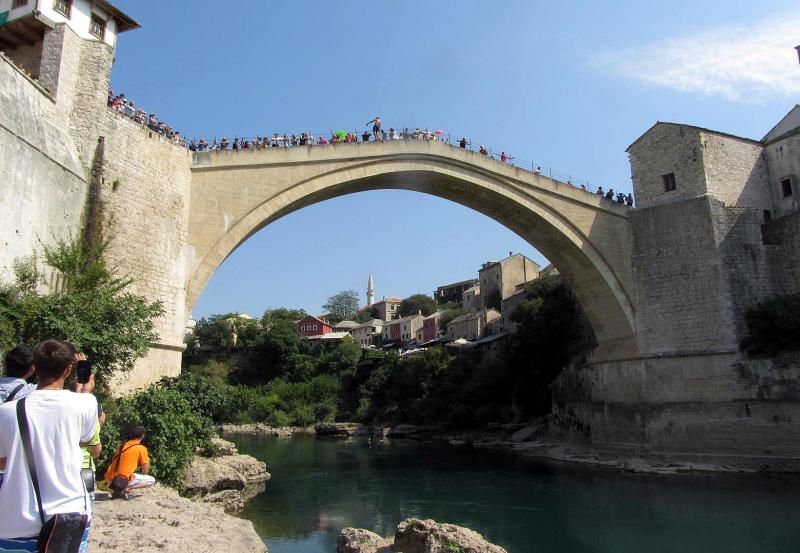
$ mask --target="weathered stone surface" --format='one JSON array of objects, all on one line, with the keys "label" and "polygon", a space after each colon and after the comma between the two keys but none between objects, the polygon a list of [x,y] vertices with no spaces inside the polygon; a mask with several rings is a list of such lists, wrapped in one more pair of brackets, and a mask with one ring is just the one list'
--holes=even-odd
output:
[{"label": "weathered stone surface", "polygon": [[175,491],[158,484],[152,488],[134,492],[130,501],[108,500],[101,493],[95,505],[92,528],[89,539],[90,550],[96,553],[128,553],[133,549],[139,553],[185,552],[198,553],[266,553],[266,548],[250,522],[227,515],[219,508],[180,497]]},{"label": "weathered stone surface", "polygon": [[539,419],[514,433],[509,440],[516,443],[532,440],[531,439],[543,434],[547,431],[547,425],[545,420]]},{"label": "weathered stone surface", "polygon": [[226,434],[245,434],[254,435],[277,436],[290,436],[296,433],[300,433],[305,432],[305,429],[294,427],[272,427],[264,423],[251,423],[249,424],[227,424],[217,425],[216,429],[219,433]]},{"label": "weathered stone surface", "polygon": [[268,481],[272,476],[267,472],[265,463],[256,459],[249,455],[237,454],[222,457],[214,458],[215,462],[232,470],[244,476],[247,483],[255,483]]},{"label": "weathered stone surface", "polygon": [[391,538],[384,538],[368,530],[351,528],[345,528],[340,533],[337,540],[337,553],[391,553],[394,551],[392,547],[393,541]]},{"label": "weathered stone surface", "polygon": [[196,499],[221,507],[227,512],[240,512],[246,500],[263,491],[265,484],[270,478],[265,464],[248,455],[235,454],[210,458],[196,456],[185,473],[182,485],[187,495]]},{"label": "weathered stone surface", "polygon": [[365,435],[370,433],[368,427],[355,423],[321,423],[314,426],[316,434],[323,436],[344,436]]},{"label": "weathered stone surface", "polygon": [[214,456],[217,457],[221,456],[236,455],[238,451],[234,443],[223,439],[219,437],[212,437],[210,441],[211,441],[212,446],[216,451]]},{"label": "weathered stone surface", "polygon": [[504,548],[487,542],[481,535],[472,530],[455,525],[438,523],[432,520],[407,519],[398,525],[394,543],[394,551],[406,553],[448,553],[454,551],[462,553],[507,553]]},{"label": "weathered stone surface", "polygon": [[411,518],[403,521],[398,526],[393,540],[363,529],[344,528],[337,539],[337,553],[507,553],[504,548],[487,542],[482,536],[473,530],[450,524],[438,523],[430,519],[425,520]]}]

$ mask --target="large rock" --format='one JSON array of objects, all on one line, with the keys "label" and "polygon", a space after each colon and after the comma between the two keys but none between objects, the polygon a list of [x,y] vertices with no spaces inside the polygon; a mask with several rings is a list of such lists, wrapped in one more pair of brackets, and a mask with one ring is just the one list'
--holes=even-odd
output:
[{"label": "large rock", "polygon": [[326,436],[345,436],[366,435],[370,433],[368,427],[355,423],[321,423],[314,426],[314,428],[317,435]]},{"label": "large rock", "polygon": [[173,490],[158,484],[152,488],[131,492],[131,501],[107,500],[107,494],[99,493],[94,509],[92,527],[89,538],[90,550],[94,553],[128,553],[133,550],[139,553],[189,552],[194,553],[266,553],[267,549],[250,522],[227,515],[221,509],[181,497]]},{"label": "large rock", "polygon": [[266,464],[249,455],[239,454],[212,459],[218,464],[227,467],[243,475],[248,484],[264,482],[270,480],[271,476],[266,469]]},{"label": "large rock", "polygon": [[223,490],[243,490],[247,483],[246,477],[226,464],[222,463],[216,458],[195,457],[185,472],[182,487],[189,496],[201,496]]},{"label": "large rock", "polygon": [[392,547],[393,541],[391,538],[383,538],[379,535],[373,532],[367,530],[351,528],[346,528],[341,531],[337,541],[337,553],[393,553]]},{"label": "large rock", "polygon": [[337,553],[489,553],[507,553],[504,548],[487,542],[482,536],[473,530],[450,524],[441,524],[431,520],[411,519],[405,520],[399,524],[393,540],[389,538],[384,538],[370,531],[345,527],[341,532],[337,541]]},{"label": "large rock", "polygon": [[290,436],[296,433],[305,433],[306,429],[291,427],[272,427],[263,423],[253,423],[240,425],[228,424],[217,425],[216,430],[221,433],[232,434],[266,435],[273,436]]},{"label": "large rock", "polygon": [[266,470],[266,464],[248,455],[237,454],[218,457],[207,458],[196,456],[184,474],[182,486],[186,494],[194,499],[221,507],[227,512],[239,512],[243,509],[245,501],[264,490],[265,483],[272,477]]},{"label": "large rock", "polygon": [[222,456],[235,455],[239,453],[234,443],[215,436],[211,438],[210,442],[214,450],[214,454],[213,456],[217,457]]},{"label": "large rock", "polygon": [[395,535],[394,546],[395,551],[401,551],[405,553],[440,553],[456,551],[460,553],[507,553],[505,549],[484,540],[482,536],[473,530],[450,524],[441,524],[429,519],[423,520],[411,518],[404,521],[399,524]]}]

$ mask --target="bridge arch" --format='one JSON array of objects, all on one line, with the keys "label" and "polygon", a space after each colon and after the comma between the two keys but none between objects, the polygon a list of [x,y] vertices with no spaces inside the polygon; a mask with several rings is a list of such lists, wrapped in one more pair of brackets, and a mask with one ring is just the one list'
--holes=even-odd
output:
[{"label": "bridge arch", "polygon": [[243,242],[270,223],[301,208],[343,195],[378,189],[402,189],[429,194],[461,204],[487,216],[510,229],[543,253],[569,281],[592,324],[600,345],[594,358],[607,358],[635,352],[634,325],[635,305],[631,295],[629,210],[571,186],[470,152],[435,142],[413,141],[409,142],[304,147],[280,150],[199,153],[194,156],[189,226],[190,261],[187,270],[187,313],[191,309],[215,270]]}]

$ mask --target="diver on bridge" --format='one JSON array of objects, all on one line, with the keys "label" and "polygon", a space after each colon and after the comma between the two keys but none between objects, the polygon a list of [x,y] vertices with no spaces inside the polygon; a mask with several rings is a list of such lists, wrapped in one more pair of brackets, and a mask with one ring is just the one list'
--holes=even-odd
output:
[{"label": "diver on bridge", "polygon": [[381,128],[381,121],[380,116],[376,116],[374,119],[366,123],[366,125],[373,124],[372,130],[374,137],[376,141],[382,141]]}]

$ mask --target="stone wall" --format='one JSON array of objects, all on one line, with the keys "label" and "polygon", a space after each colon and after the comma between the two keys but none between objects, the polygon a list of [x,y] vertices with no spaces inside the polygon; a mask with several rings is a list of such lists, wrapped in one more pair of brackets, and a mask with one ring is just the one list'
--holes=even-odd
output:
[{"label": "stone wall", "polygon": [[772,196],[769,186],[766,165],[762,155],[763,148],[762,144],[746,140],[710,132],[702,132],[701,137],[701,148],[707,192],[728,206],[755,208],[761,210],[771,210],[773,205]]},{"label": "stone wall", "polygon": [[762,229],[767,258],[767,265],[774,294],[790,294],[800,292],[800,211],[764,224]]},{"label": "stone wall", "polygon": [[39,41],[32,45],[19,45],[16,49],[6,51],[5,54],[19,67],[30,75],[34,79],[39,79],[40,65],[42,57],[42,50],[43,42]]},{"label": "stone wall", "polygon": [[[705,193],[705,173],[702,161],[700,134],[697,128],[667,123],[658,123],[628,148],[636,205],[640,207],[649,207],[696,197]],[[675,173],[676,189],[666,193],[662,176],[669,173]]]},{"label": "stone wall", "polygon": [[[764,153],[769,169],[769,183],[775,203],[775,217],[798,211],[798,195],[800,195],[800,133],[794,133],[783,138],[767,144],[764,149]],[[785,178],[791,178],[793,194],[785,197],[781,188],[780,181]]]},{"label": "stone wall", "polygon": [[649,354],[700,351],[728,351],[736,347],[735,333],[723,300],[721,267],[717,254],[717,242],[712,217],[712,198],[702,197],[671,204],[632,211],[634,281],[637,307],[636,317],[637,339],[640,352]]},{"label": "stone wall", "polygon": [[13,260],[41,251],[42,244],[51,244],[57,239],[78,235],[88,190],[85,174],[73,143],[59,117],[53,100],[29,77],[19,71],[12,62],[0,55],[0,160],[0,203],[3,207],[3,215],[0,219],[0,267],[4,279],[12,278]]}]

